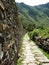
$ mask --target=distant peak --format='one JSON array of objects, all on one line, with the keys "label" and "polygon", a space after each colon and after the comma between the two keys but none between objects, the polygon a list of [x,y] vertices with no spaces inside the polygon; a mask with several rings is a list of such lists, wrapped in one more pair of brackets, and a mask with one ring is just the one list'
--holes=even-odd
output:
[{"label": "distant peak", "polygon": [[24,4],[22,1],[20,4]]}]

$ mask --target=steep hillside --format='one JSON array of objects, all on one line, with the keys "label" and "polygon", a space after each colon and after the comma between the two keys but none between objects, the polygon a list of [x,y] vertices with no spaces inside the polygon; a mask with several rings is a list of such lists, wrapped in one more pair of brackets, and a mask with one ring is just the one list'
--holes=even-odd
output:
[{"label": "steep hillside", "polygon": [[26,24],[33,22],[34,23],[37,25],[41,25],[41,24],[45,26],[49,26],[49,3],[44,4],[37,6],[30,6],[23,3],[17,3],[17,8],[18,6],[19,13],[21,17],[21,21]]}]

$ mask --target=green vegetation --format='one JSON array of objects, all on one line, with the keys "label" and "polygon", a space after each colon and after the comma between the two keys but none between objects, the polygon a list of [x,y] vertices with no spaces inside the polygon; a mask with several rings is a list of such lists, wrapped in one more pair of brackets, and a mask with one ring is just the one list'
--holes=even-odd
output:
[{"label": "green vegetation", "polygon": [[49,3],[42,5],[37,6],[33,6],[33,7],[25,4],[23,3],[17,3],[18,10],[19,12],[19,16],[24,28],[28,31],[32,31],[35,27],[41,27],[39,26],[43,27],[41,26],[45,27],[49,27]]},{"label": "green vegetation", "polygon": [[38,37],[45,38],[49,38],[49,29],[47,28],[43,29],[39,28],[38,29],[34,29],[34,30],[28,33],[31,39],[32,39],[33,36],[38,35]]},{"label": "green vegetation", "polygon": [[[22,60],[23,60],[20,56],[17,62],[17,65],[22,65]],[[22,49],[22,45],[19,53],[21,55],[23,51]]]},{"label": "green vegetation", "polygon": [[22,60],[21,56],[23,51],[22,47],[23,49],[22,41],[23,43],[23,39],[24,35],[21,39],[20,43],[21,43],[19,51],[19,58],[17,62],[17,65],[22,65],[23,58]]},{"label": "green vegetation", "polygon": [[18,65],[22,65],[22,60],[23,59],[19,58],[17,64]]},{"label": "green vegetation", "polygon": [[48,59],[49,59],[49,53],[45,52],[43,49],[39,48]]}]

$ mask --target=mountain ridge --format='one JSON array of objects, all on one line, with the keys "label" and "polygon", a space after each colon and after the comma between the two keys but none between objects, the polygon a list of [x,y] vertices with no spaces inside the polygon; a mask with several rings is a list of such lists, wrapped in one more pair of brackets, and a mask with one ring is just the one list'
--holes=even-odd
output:
[{"label": "mountain ridge", "polygon": [[36,6],[30,6],[23,3],[17,3],[17,5],[20,17],[24,20],[22,21],[24,25],[24,22],[26,24],[31,22],[37,24],[35,25],[40,25],[49,26],[49,1],[48,3]]}]

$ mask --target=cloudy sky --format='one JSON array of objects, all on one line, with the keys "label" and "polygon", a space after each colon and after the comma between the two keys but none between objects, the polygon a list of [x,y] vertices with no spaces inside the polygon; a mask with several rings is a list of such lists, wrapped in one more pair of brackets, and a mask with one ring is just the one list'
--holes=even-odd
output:
[{"label": "cloudy sky", "polygon": [[45,3],[49,2],[49,0],[16,0],[14,1],[21,3],[19,2],[24,2],[24,3],[32,6],[41,4],[45,4]]}]

